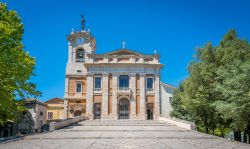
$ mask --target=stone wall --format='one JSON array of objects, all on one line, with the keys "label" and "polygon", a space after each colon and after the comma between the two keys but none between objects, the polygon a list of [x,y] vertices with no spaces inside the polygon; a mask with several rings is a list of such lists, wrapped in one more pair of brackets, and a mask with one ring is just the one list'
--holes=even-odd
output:
[{"label": "stone wall", "polygon": [[87,119],[85,116],[81,116],[77,117],[70,119],[65,120],[61,122],[51,122],[50,124],[50,128],[49,130],[51,131],[66,127],[76,123]]},{"label": "stone wall", "polygon": [[39,104],[36,104],[36,116],[34,117],[35,121],[35,129],[38,133],[39,132],[41,131],[41,127],[45,124],[47,123],[47,107]]},{"label": "stone wall", "polygon": [[157,118],[161,121],[162,121],[173,124],[179,127],[190,130],[196,130],[196,128],[195,123],[179,119],[175,118],[165,117],[161,117]]},{"label": "stone wall", "polygon": [[167,89],[161,84],[160,88],[161,92],[161,115],[163,115],[165,117],[169,117],[170,115],[170,113],[172,110],[173,109],[171,105],[171,101],[170,101],[173,95],[167,91]]}]

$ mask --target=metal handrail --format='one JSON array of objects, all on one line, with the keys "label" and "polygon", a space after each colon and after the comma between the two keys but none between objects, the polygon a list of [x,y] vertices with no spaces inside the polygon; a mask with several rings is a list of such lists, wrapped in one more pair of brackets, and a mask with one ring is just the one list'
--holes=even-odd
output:
[{"label": "metal handrail", "polygon": [[154,92],[154,89],[152,88],[147,88],[146,91],[148,92],[152,92],[150,93]]},{"label": "metal handrail", "polygon": [[131,91],[130,90],[130,88],[126,87],[120,87],[119,86],[118,91],[125,92]]},{"label": "metal handrail", "polygon": [[102,88],[94,88],[94,92],[101,92]]}]

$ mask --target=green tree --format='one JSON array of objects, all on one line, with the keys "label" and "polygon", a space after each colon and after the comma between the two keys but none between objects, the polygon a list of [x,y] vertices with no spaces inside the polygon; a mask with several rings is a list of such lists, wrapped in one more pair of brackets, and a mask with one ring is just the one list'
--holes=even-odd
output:
[{"label": "green tree", "polygon": [[216,49],[217,53],[216,58],[218,59],[217,80],[216,90],[222,94],[222,98],[215,103],[217,110],[223,113],[223,117],[226,119],[232,119],[232,128],[238,131],[250,131],[250,44],[246,40],[242,40],[238,38],[236,32],[232,30],[226,34],[224,38]]},{"label": "green tree", "polygon": [[174,117],[179,118],[184,120],[193,121],[193,118],[191,116],[188,112],[188,111],[183,108],[183,104],[180,96],[183,91],[184,91],[183,87],[183,83],[180,83],[178,88],[175,90],[174,91],[173,96],[173,100],[172,98],[171,104],[173,108],[173,109],[170,114],[171,117]]},{"label": "green tree", "polygon": [[[210,65],[204,62],[194,62],[190,64],[189,69],[190,76],[184,81],[184,91],[181,95],[181,97],[184,109],[188,111],[195,119],[196,124],[198,124],[198,129],[200,128],[205,129],[206,133],[209,133],[209,129],[214,130],[215,128],[215,123],[216,112],[215,107],[213,103],[216,99],[215,94],[213,90],[214,86],[214,81],[213,64]],[[210,45],[207,45],[204,51],[209,50],[210,50]]]},{"label": "green tree", "polygon": [[[6,121],[15,119],[20,111],[24,109],[21,101],[23,99],[28,98],[34,96],[39,96],[40,92],[36,90],[36,85],[29,81],[31,76],[35,74],[33,72],[35,64],[35,59],[29,56],[28,52],[24,51],[24,47],[22,43],[22,39],[24,30],[23,24],[21,23],[21,19],[14,10],[8,10],[6,4],[0,2],[0,125],[3,125]],[[18,101],[16,100],[17,98],[22,99]]]},{"label": "green tree", "polygon": [[[196,55],[197,57],[196,61],[191,62],[188,69],[189,73],[189,77],[184,81],[181,87],[183,91],[177,94],[182,108],[188,112],[191,117],[193,117],[198,128],[204,128],[208,134],[210,129],[213,133],[215,129],[220,129],[222,137],[226,128],[230,127],[236,130],[249,132],[250,124],[250,44],[245,40],[239,39],[235,31],[231,29],[223,38],[218,46],[213,47],[211,43],[206,44],[203,48],[199,48]],[[174,111],[175,111],[176,106],[174,106]]]}]

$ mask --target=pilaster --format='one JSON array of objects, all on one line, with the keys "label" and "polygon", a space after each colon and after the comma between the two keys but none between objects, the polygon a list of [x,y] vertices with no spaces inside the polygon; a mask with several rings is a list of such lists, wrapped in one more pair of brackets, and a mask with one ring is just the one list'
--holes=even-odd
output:
[{"label": "pilaster", "polygon": [[108,103],[109,105],[108,100],[108,73],[104,73],[102,74],[103,78],[102,91],[102,108],[101,113],[102,111],[101,116],[102,119],[107,119],[108,117]]},{"label": "pilaster", "polygon": [[159,82],[160,78],[159,74],[156,74],[155,77],[155,97],[154,112],[154,117],[155,119],[159,118],[160,114],[160,80]]},{"label": "pilaster", "polygon": [[68,42],[68,63],[74,62],[73,61],[72,55],[73,49],[73,48],[70,42]]},{"label": "pilaster", "polygon": [[67,76],[65,79],[65,95],[63,96],[67,97],[68,95],[68,89],[69,91],[68,87],[69,89],[68,85],[69,79]]},{"label": "pilaster", "polygon": [[146,113],[145,115],[146,111],[146,103],[145,88],[145,75],[146,74],[142,73],[140,75],[140,119],[144,119],[145,121],[146,117]]},{"label": "pilaster", "polygon": [[87,97],[86,102],[86,115],[87,115],[89,119],[93,119],[93,74],[89,73],[87,75],[87,92],[86,99]]},{"label": "pilaster", "polygon": [[118,75],[114,73],[112,75],[112,114],[114,119],[118,119],[117,112],[117,86],[118,78],[117,80],[118,76]]},{"label": "pilaster", "polygon": [[136,73],[131,73],[130,78],[131,76],[131,80],[130,87],[132,91],[132,94],[130,102],[131,107],[130,110],[131,114],[130,115],[131,119],[135,119],[136,115]]}]

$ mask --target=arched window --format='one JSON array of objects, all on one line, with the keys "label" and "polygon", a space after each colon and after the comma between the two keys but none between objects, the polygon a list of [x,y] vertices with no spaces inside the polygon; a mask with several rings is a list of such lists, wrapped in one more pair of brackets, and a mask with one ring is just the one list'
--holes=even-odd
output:
[{"label": "arched window", "polygon": [[76,62],[84,62],[85,58],[84,60],[85,53],[83,49],[78,49],[76,52]]}]

